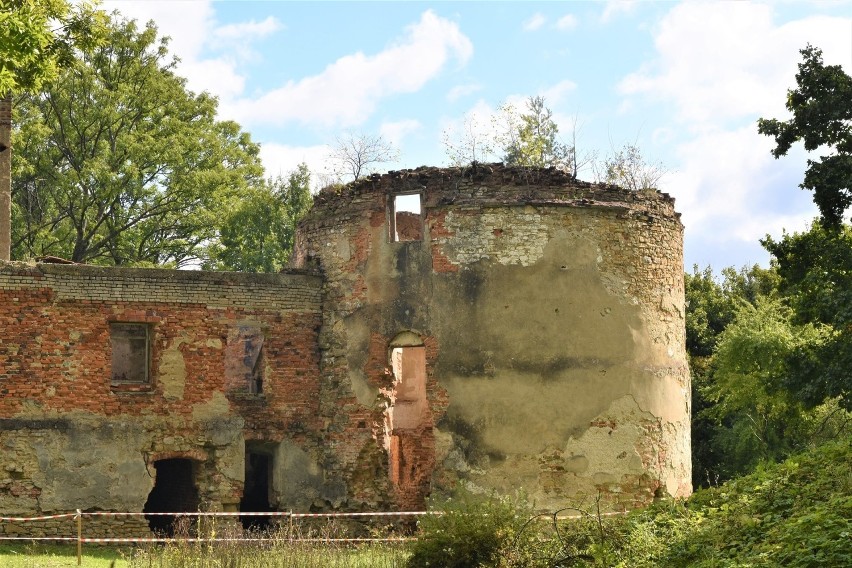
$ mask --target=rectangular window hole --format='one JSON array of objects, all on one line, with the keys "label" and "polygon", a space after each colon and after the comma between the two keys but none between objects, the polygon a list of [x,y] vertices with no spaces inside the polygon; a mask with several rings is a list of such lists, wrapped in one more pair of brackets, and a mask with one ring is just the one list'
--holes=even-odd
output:
[{"label": "rectangular window hole", "polygon": [[421,207],[421,193],[414,194],[405,194],[395,195],[393,199],[391,215],[391,236],[393,242],[398,242],[421,241],[423,238],[423,223]]},{"label": "rectangular window hole", "polygon": [[111,323],[110,327],[111,357],[111,382],[116,383],[134,383],[141,384],[149,382],[150,343],[149,338],[149,328],[148,324],[128,323]]}]

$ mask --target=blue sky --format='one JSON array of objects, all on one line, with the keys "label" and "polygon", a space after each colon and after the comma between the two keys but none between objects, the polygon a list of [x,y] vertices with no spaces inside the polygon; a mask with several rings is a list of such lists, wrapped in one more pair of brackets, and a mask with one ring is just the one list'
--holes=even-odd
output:
[{"label": "blue sky", "polygon": [[[626,144],[636,144],[650,162],[662,164],[668,172],[659,187],[675,197],[685,225],[685,265],[738,266],[769,261],[758,240],[765,235],[804,229],[816,213],[810,194],[799,189],[807,157],[799,147],[777,162],[770,154],[772,141],[756,134],[757,117],[784,118],[786,90],[794,86],[799,49],[809,42],[823,49],[826,63],[842,65],[852,74],[852,3],[848,2],[433,2],[331,2],[114,0],[103,4],[129,17],[155,21],[162,34],[172,37],[171,49],[181,60],[178,70],[194,91],[206,90],[219,97],[221,118],[237,120],[262,146],[262,156],[268,175],[286,173],[304,160],[318,177],[327,171],[329,145],[344,132],[380,134],[399,147],[400,160],[379,166],[383,170],[449,163],[443,139],[456,137],[466,121],[487,131],[490,116],[506,101],[521,106],[528,95],[544,95],[565,139],[576,129],[579,152],[596,152],[600,160]],[[595,173],[588,167],[580,177],[594,181]]]}]

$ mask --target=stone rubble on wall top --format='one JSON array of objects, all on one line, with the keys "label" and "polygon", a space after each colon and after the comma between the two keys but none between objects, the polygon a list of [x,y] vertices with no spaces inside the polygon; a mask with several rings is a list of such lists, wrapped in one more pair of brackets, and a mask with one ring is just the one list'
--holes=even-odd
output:
[{"label": "stone rubble on wall top", "polygon": [[315,195],[311,217],[323,212],[350,208],[357,202],[374,200],[378,195],[423,192],[425,206],[474,204],[480,206],[516,203],[581,207],[619,207],[646,209],[652,208],[667,216],[680,217],[674,210],[674,200],[669,194],[656,191],[632,191],[610,184],[588,182],[576,179],[566,172],[555,168],[528,168],[505,165],[501,163],[475,164],[470,166],[441,168],[424,166],[414,169],[391,171],[383,175],[373,174],[345,185],[328,186]]}]

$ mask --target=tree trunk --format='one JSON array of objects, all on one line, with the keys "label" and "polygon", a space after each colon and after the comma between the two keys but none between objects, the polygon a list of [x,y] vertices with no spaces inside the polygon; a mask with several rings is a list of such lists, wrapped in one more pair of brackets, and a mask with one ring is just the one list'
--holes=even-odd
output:
[{"label": "tree trunk", "polygon": [[11,160],[12,96],[9,92],[0,101],[0,261],[9,261],[11,249]]}]

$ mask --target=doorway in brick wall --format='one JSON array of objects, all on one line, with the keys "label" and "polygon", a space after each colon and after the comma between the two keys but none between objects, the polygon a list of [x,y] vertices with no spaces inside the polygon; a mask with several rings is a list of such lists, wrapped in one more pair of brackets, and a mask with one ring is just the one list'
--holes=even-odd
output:
[{"label": "doorway in brick wall", "polygon": [[[246,442],[245,459],[245,476],[243,496],[240,505],[240,512],[270,512],[276,510],[273,503],[273,452],[266,444]],[[264,530],[270,527],[270,516],[241,516],[241,522],[245,529]]]},{"label": "doorway in brick wall", "polygon": [[194,512],[198,511],[200,501],[196,481],[198,463],[194,460],[183,458],[171,458],[155,461],[154,466],[156,473],[155,484],[150,493],[143,509],[143,513],[159,513],[155,515],[145,515],[152,532],[169,536],[173,536],[184,529],[189,530],[192,518],[185,516],[161,515],[161,513]]},{"label": "doorway in brick wall", "polygon": [[420,337],[412,332],[404,332],[397,335],[389,346],[389,364],[394,380],[390,396],[390,404],[385,415],[385,447],[387,451],[390,481],[396,490],[399,505],[403,507],[420,507],[429,491],[429,482],[434,461],[433,429],[426,388],[426,350]]}]

